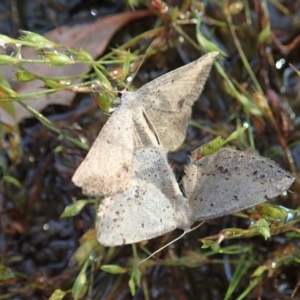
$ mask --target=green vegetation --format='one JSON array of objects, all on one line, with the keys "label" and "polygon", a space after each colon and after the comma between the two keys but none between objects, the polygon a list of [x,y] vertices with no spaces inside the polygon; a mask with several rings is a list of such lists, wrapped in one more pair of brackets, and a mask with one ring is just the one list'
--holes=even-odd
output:
[{"label": "green vegetation", "polygon": [[[299,182],[297,178],[290,191],[277,199],[240,213],[207,223],[140,265],[141,260],[180,234],[179,230],[157,239],[130,246],[106,248],[97,242],[94,229],[95,212],[101,199],[74,201],[82,198],[80,191],[71,184],[71,176],[114,106],[118,104],[117,87],[135,89],[145,83],[151,71],[164,71],[179,67],[179,61],[191,61],[208,52],[218,50],[220,54],[201,98],[195,105],[189,133],[178,154],[174,154],[172,165],[178,177],[183,177],[183,154],[219,137],[198,150],[206,154],[228,142],[241,150],[255,151],[278,162],[283,168],[297,174],[299,166],[299,90],[299,76],[294,69],[299,68],[299,52],[296,40],[300,22],[299,7],[293,9],[276,0],[252,3],[248,1],[183,1],[179,7],[158,1],[127,1],[124,11],[135,5],[146,5],[154,14],[135,21],[115,36],[104,53],[97,59],[83,49],[71,49],[31,32],[23,31],[20,38],[15,39],[0,34],[1,55],[0,65],[16,67],[14,81],[21,83],[42,82],[42,87],[26,93],[13,86],[10,78],[0,77],[1,163],[2,179],[0,183],[1,225],[0,299],[129,299],[134,295],[139,299],[269,299],[289,297],[294,293],[298,296],[299,230]],[[76,92],[82,96],[75,99],[71,107],[51,106],[42,111],[28,100],[38,103],[41,98],[63,91]],[[42,76],[32,65],[39,65],[57,69],[72,65],[85,65],[83,69],[70,75]],[[33,49],[33,58],[23,58],[24,46]],[[18,111],[22,107],[34,118],[24,120]],[[2,122],[4,113],[12,118],[13,122]],[[85,100],[92,94],[94,101]]]}]

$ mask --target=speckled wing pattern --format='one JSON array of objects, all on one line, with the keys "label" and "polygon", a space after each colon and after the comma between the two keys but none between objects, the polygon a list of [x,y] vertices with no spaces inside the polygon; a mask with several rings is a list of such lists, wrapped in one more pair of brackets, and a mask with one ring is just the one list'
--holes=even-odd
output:
[{"label": "speckled wing pattern", "polygon": [[132,175],[132,162],[134,150],[138,147],[145,145],[158,144],[155,131],[149,120],[148,121],[144,115],[142,107],[120,106],[111,116],[99,134],[86,157],[76,171],[72,179],[75,184],[82,188],[84,194],[95,196],[108,195],[112,195],[119,192],[124,191],[131,185]]},{"label": "speckled wing pattern", "polygon": [[140,88],[136,93],[142,104],[148,116],[154,125],[159,138],[167,152],[176,150],[183,142],[185,138],[187,129],[191,116],[192,105],[199,98],[211,69],[214,60],[219,52],[212,52],[205,55],[193,62],[166,74],[154,80]]},{"label": "speckled wing pattern", "polygon": [[266,158],[256,155],[243,152],[231,147],[224,147],[214,154],[204,157],[198,160],[192,157],[190,163],[186,169],[186,176],[184,179],[184,187],[189,203],[190,214],[193,221],[210,219],[229,214],[260,204],[268,199],[279,195],[288,189],[295,179],[295,176],[284,170],[274,162]]},{"label": "speckled wing pattern", "polygon": [[170,202],[174,208],[173,202],[177,197],[182,195],[174,174],[169,165],[166,156],[162,147],[152,147],[141,147],[135,150],[134,155],[133,163],[134,167],[134,176],[146,182],[153,184],[157,188],[170,199]]},{"label": "speckled wing pattern", "polygon": [[107,246],[116,246],[138,242],[159,236],[178,228],[188,231],[194,222],[218,217],[236,212],[256,205],[287,190],[294,180],[294,176],[281,168],[271,160],[255,155],[239,151],[231,147],[226,147],[211,155],[198,159],[192,154],[191,162],[186,169],[186,176],[183,183],[186,192],[187,198],[183,196],[179,188],[174,175],[168,163],[162,148],[158,147],[142,147],[135,149],[133,160],[133,170],[134,178],[131,185],[125,192],[116,194],[105,199],[99,207],[98,218],[96,229],[99,242]]},{"label": "speckled wing pattern", "polygon": [[99,208],[96,228],[98,240],[104,245],[111,246],[133,243],[153,238],[178,228],[188,230],[194,222],[218,217],[248,208],[280,194],[289,188],[295,177],[282,169],[275,163],[265,158],[226,147],[211,155],[198,159],[192,153],[191,162],[187,167],[183,185],[187,197],[183,197],[166,157],[166,152],[176,150],[184,140],[191,113],[191,108],[201,92],[217,53],[212,52],[189,64],[164,75],[145,85],[136,92],[125,92],[122,97],[122,103],[106,123],[86,157],[75,173],[72,179],[74,183],[82,188],[85,194],[96,196],[106,196]]},{"label": "speckled wing pattern", "polygon": [[84,194],[96,196],[103,195],[113,194],[121,190],[127,189],[130,186],[132,159],[132,153],[139,143],[135,128],[133,125],[132,116],[133,111],[119,108],[113,114],[106,123],[84,160],[76,171],[72,179],[75,184],[82,188]]},{"label": "speckled wing pattern", "polygon": [[75,184],[83,189],[84,194],[95,196],[109,196],[127,190],[131,184],[132,176],[132,162],[134,150],[138,147],[159,144],[163,144],[167,150],[174,150],[183,142],[191,112],[191,106],[197,99],[203,87],[217,52],[213,52],[206,55],[194,62],[164,75],[147,84],[136,92],[125,92],[122,97],[122,104],[112,115],[101,131],[86,157],[76,171],[72,179]]},{"label": "speckled wing pattern", "polygon": [[135,150],[133,162],[133,168],[134,178],[130,187],[124,192],[108,197],[100,204],[96,228],[97,236],[100,243],[107,246],[114,246],[133,243],[153,238],[162,235],[175,229],[178,225],[175,209],[175,201],[186,201],[179,188],[174,175],[167,162],[165,155],[159,147],[142,147]]},{"label": "speckled wing pattern", "polygon": [[130,187],[126,191],[104,199],[99,208],[98,216],[98,220],[96,225],[97,237],[100,243],[106,246],[115,246],[143,241],[162,235],[175,229],[177,224],[176,223],[175,211],[171,209],[170,202],[168,198],[152,184],[139,180],[135,180]]}]

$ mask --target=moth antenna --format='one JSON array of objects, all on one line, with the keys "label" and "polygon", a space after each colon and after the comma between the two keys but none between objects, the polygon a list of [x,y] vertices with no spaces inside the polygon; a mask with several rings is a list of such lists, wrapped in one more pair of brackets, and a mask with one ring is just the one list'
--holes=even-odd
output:
[{"label": "moth antenna", "polygon": [[159,252],[165,248],[169,246],[173,243],[182,238],[187,232],[182,232],[184,233],[180,235],[180,236],[173,240],[168,243],[154,252],[149,256],[141,261],[140,262],[139,264],[141,264],[147,260],[152,257]]},{"label": "moth antenna", "polygon": [[186,234],[192,231],[193,231],[198,228],[205,223],[204,221],[200,223],[196,226],[195,227],[185,231],[178,237],[168,243],[151,254],[151,255],[139,262],[139,264],[141,264],[147,260],[152,257],[159,252],[172,244],[180,239]]},{"label": "moth antenna", "polygon": [[140,63],[138,67],[134,73],[132,77],[132,80],[129,82],[128,83],[125,88],[125,90],[127,90],[129,85],[130,85],[131,81],[132,83],[133,81],[136,76],[136,74],[137,74],[145,59],[147,55],[147,53],[151,47],[154,42],[154,38],[152,42],[151,42],[144,55],[141,62]]},{"label": "moth antenna", "polygon": [[196,226],[184,232],[185,234],[193,231],[197,229],[205,223],[205,221],[203,221]]}]

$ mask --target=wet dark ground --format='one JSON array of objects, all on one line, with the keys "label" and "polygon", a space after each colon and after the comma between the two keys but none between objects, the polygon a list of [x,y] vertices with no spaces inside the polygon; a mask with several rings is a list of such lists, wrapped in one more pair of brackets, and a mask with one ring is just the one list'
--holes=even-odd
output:
[{"label": "wet dark ground", "polygon": [[[100,245],[88,244],[89,235],[84,235],[94,224],[95,210],[93,205],[86,206],[78,216],[60,219],[63,209],[76,199],[84,199],[81,191],[70,182],[74,171],[86,153],[43,126],[36,119],[27,119],[20,123],[21,150],[18,146],[18,133],[12,134],[3,126],[2,134],[1,167],[21,183],[22,188],[1,182],[1,233],[0,237],[2,278],[0,288],[0,299],[46,299],[57,289],[67,290],[71,289],[85,262],[89,258],[86,287],[89,291],[80,295],[84,299],[132,299],[127,283],[131,273],[113,275],[100,270],[101,265],[112,264],[128,267],[133,265],[131,245],[108,250]],[[247,24],[245,14],[233,14],[234,22],[240,26],[239,39],[252,68],[258,78],[275,118],[275,125],[268,117],[262,118],[245,113],[239,103],[227,93],[224,83],[214,69],[204,93],[194,107],[193,119],[216,134],[227,136],[234,130],[237,122],[251,123],[256,148],[262,156],[268,156],[288,145],[292,155],[290,161],[283,155],[273,157],[282,167],[293,172],[300,169],[299,126],[299,92],[300,80],[288,63],[299,69],[300,61],[298,37],[300,32],[300,5],[294,1],[279,2],[290,12],[285,14],[280,5],[269,5],[270,23],[275,38],[268,44],[258,43],[257,38],[265,19],[258,1],[250,5],[252,25]],[[253,283],[252,273],[258,266],[272,264],[279,266],[272,276],[257,277],[253,288],[244,299],[289,299],[300,278],[299,257],[299,235],[294,233],[275,235],[266,241],[260,236],[249,239],[227,240],[222,243],[226,251],[215,254],[210,250],[202,250],[199,238],[215,234],[224,228],[233,227],[248,228],[249,220],[228,216],[206,224],[196,231],[189,234],[158,256],[161,260],[154,264],[147,263],[141,267],[141,282],[133,299],[224,299],[229,285],[235,278],[235,272],[241,258],[245,271],[231,298],[235,299]],[[16,38],[20,29],[43,33],[63,24],[128,10],[121,1],[77,1],[65,2],[57,1],[3,1],[0,5],[0,32]],[[94,140],[107,118],[96,106],[92,96],[77,96],[72,107],[50,106],[42,113],[73,136],[78,134],[73,125],[77,122],[84,130],[79,132],[85,135],[90,142]],[[177,36],[173,33],[168,43],[170,49],[151,58],[140,68],[135,86],[140,86],[149,80],[196,58],[199,52],[194,50],[186,43],[175,46]],[[228,28],[215,26],[213,37],[215,42],[223,47],[229,55],[224,64],[227,72],[247,90],[253,92],[253,85],[241,63]],[[169,155],[178,177],[183,174],[183,166],[188,160],[188,152],[216,136],[191,126],[188,132],[186,144],[178,153]],[[153,27],[157,19],[164,19],[163,12],[157,16],[131,23],[118,32],[110,43],[110,47],[123,44],[127,36],[136,35]],[[299,206],[299,186],[296,182],[291,189],[294,194],[279,198],[277,203],[293,209]],[[226,19],[221,6],[205,3],[207,16],[225,23]],[[166,236],[152,240],[147,246],[152,252],[178,235],[181,231],[175,231]],[[241,149],[249,148],[249,142],[240,140],[234,145]],[[159,7],[160,1],[152,1],[152,9]],[[186,30],[193,36],[193,27]],[[209,29],[213,24],[206,23],[205,28]],[[300,299],[300,293],[296,292],[295,299]],[[273,53],[274,63],[270,58],[269,53]],[[226,247],[232,247],[232,255]],[[63,299],[73,299],[68,295]],[[11,273],[6,277],[4,271]],[[176,1],[171,1],[170,8]],[[281,140],[275,126],[280,132]],[[84,244],[86,249],[79,248]]]}]

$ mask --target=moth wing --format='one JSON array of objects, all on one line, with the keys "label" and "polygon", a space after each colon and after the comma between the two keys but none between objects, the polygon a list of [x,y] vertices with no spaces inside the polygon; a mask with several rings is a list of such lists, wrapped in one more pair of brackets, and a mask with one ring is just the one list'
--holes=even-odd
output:
[{"label": "moth wing", "polygon": [[140,180],[136,180],[126,191],[107,198],[101,203],[99,208],[97,226],[96,224],[97,237],[100,243],[106,246],[116,246],[138,242],[154,238],[169,232],[175,229],[177,224],[174,211],[168,198],[153,185]]},{"label": "moth wing", "polygon": [[132,178],[132,162],[134,149],[139,143],[136,131],[132,121],[132,110],[125,109],[121,106],[115,111],[106,123],[96,139],[86,157],[76,171],[72,179],[75,184],[82,188],[84,194],[95,196],[106,195],[112,195],[127,189]]},{"label": "moth wing", "polygon": [[136,149],[134,156],[134,171],[135,177],[153,185],[165,196],[169,199],[170,204],[175,213],[177,227],[184,230],[189,229],[192,224],[190,220],[190,216],[188,208],[188,201],[182,194],[174,174],[169,165],[164,150],[160,147],[141,147]]},{"label": "moth wing", "polygon": [[211,69],[214,60],[218,53],[212,52],[203,56],[197,60],[187,65],[166,74],[154,80],[140,88],[136,93],[142,104],[148,116],[153,123],[159,137],[167,152],[176,150],[182,143],[186,135],[187,126],[191,116],[191,108],[195,101],[199,98]]},{"label": "moth wing", "polygon": [[136,149],[134,153],[133,164],[133,169],[135,177],[144,181],[152,184],[160,191],[169,198],[172,203],[175,198],[182,195],[177,182],[174,174],[170,167],[163,149],[160,147],[151,147],[141,147]]},{"label": "moth wing", "polygon": [[236,212],[254,206],[263,202],[270,198],[277,196],[288,189],[295,179],[295,176],[284,170],[274,162],[266,158],[236,150],[230,147],[226,147],[213,154],[197,160],[192,160],[186,171],[186,177],[184,180],[184,186],[189,202],[189,207],[193,216],[194,220],[202,220],[214,218]]}]

